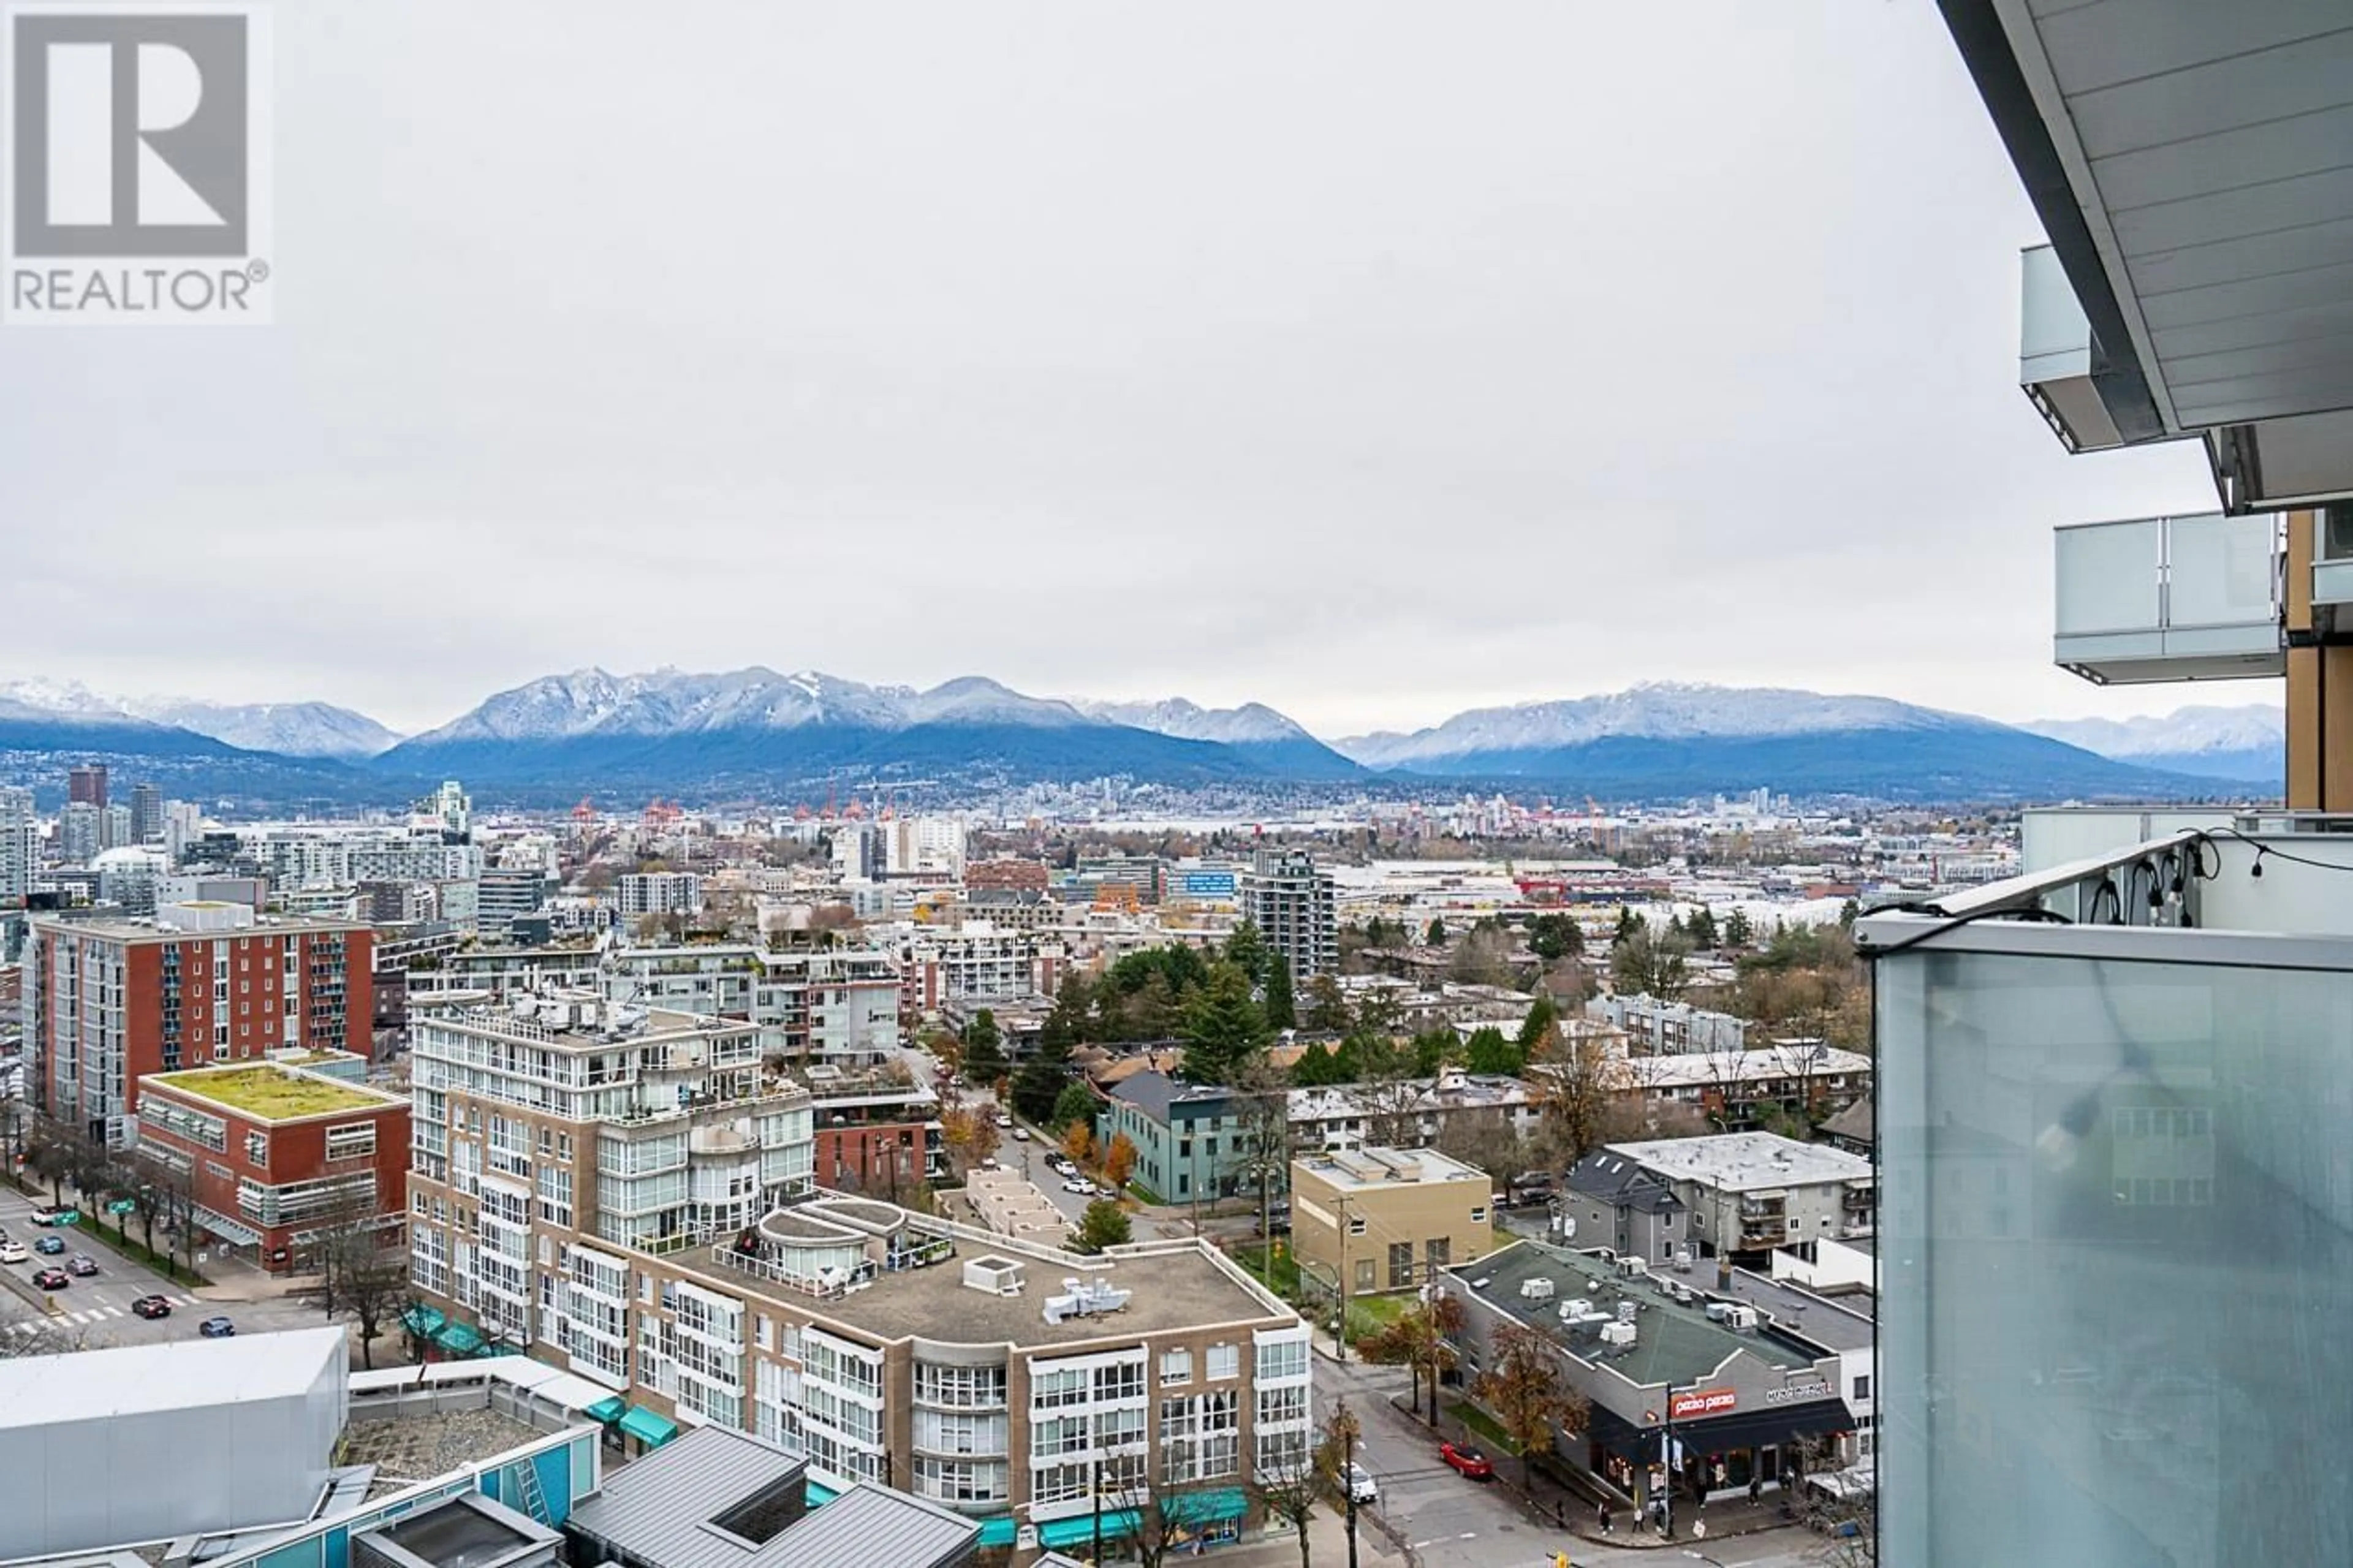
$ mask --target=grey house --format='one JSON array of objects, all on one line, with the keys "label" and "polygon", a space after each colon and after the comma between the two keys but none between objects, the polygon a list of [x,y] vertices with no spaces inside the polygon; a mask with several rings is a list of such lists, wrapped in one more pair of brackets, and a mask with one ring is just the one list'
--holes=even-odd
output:
[{"label": "grey house", "polygon": [[1654,1263],[1672,1260],[1680,1247],[1688,1256],[1693,1237],[1687,1207],[1667,1182],[1628,1157],[1605,1147],[1589,1154],[1568,1171],[1559,1206],[1567,1245],[1579,1248],[1609,1247],[1623,1256],[1638,1256]]}]

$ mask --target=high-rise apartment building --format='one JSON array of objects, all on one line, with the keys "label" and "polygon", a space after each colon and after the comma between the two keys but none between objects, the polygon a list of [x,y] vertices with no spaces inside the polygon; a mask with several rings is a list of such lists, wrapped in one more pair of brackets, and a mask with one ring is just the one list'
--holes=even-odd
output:
[{"label": "high-rise apartment building", "polygon": [[515,921],[534,914],[546,906],[551,879],[538,868],[494,867],[483,868],[477,888],[476,929],[486,937],[503,937]]},{"label": "high-rise apartment building", "polygon": [[11,786],[0,786],[0,906],[21,902],[31,893],[39,868],[38,820],[35,813],[32,791]]},{"label": "high-rise apartment building", "polygon": [[81,867],[90,866],[103,847],[103,811],[100,806],[84,801],[71,801],[61,809],[58,821],[57,837],[58,858],[64,865]]},{"label": "high-rise apartment building", "polygon": [[557,1295],[557,1252],[591,1237],[621,1248],[661,1251],[737,1233],[778,1204],[813,1191],[814,1125],[810,1093],[762,1061],[758,1028],[747,1023],[617,1005],[589,992],[520,994],[495,1006],[458,999],[412,1004],[410,1239],[417,1284],[512,1346],[570,1342]]},{"label": "high-rise apartment building", "polygon": [[367,1051],[371,995],[371,930],[358,922],[263,917],[242,904],[165,905],[150,920],[37,916],[31,920],[25,982],[30,1080],[39,1102],[58,1119],[86,1127],[113,1148],[127,1143],[140,1081],[150,1074],[261,1058],[284,1047]]},{"label": "high-rise apartment building", "polygon": [[69,803],[86,805],[102,810],[109,803],[108,769],[104,763],[90,763],[73,767],[69,773]]},{"label": "high-rise apartment building", "polygon": [[2353,1342],[2331,1331],[2353,1283],[2353,1161],[2343,1130],[2353,1101],[2353,916],[2345,834],[2353,790],[2353,293],[2347,264],[2345,7],[2321,0],[2073,5],[1942,0],[1940,10],[2051,241],[2024,257],[2020,383],[2070,450],[2193,442],[2215,479],[2219,510],[2063,528],[2057,548],[2055,661],[2102,684],[2284,675],[2285,811],[2029,813],[2019,878],[1858,922],[1858,945],[1873,955],[1881,1210],[1877,1561],[1913,1568],[1983,1568],[2030,1562],[2109,1568],[2344,1562],[2353,1533],[2353,1492],[2344,1486]]},{"label": "high-rise apartment building", "polygon": [[1337,971],[1336,898],[1331,875],[1318,868],[1312,852],[1295,849],[1261,849],[1240,878],[1238,892],[1242,918],[1259,930],[1269,946],[1290,963],[1295,984]]},{"label": "high-rise apartment building", "polygon": [[160,842],[164,838],[164,802],[160,790],[153,783],[141,783],[133,786],[131,806],[132,817],[132,843],[143,845]]},{"label": "high-rise apartment building", "polygon": [[134,817],[131,806],[117,803],[100,807],[100,832],[101,850],[134,847],[137,843]]}]

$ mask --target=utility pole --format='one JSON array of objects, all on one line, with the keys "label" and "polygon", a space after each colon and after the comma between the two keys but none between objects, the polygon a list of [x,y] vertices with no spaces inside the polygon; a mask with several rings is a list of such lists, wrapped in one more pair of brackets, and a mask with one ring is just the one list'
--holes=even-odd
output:
[{"label": "utility pole", "polygon": [[1339,1308],[1335,1338],[1338,1363],[1345,1364],[1347,1358],[1347,1317],[1349,1303],[1349,1281],[1347,1250],[1348,1226],[1347,1205],[1350,1198],[1345,1194],[1338,1194],[1335,1201],[1340,1221],[1337,1227],[1339,1265],[1335,1283]]},{"label": "utility pole", "polygon": [[1100,1568],[1103,1552],[1101,1461],[1099,1458],[1091,1462],[1091,1499],[1092,1509],[1092,1546],[1090,1563],[1091,1568]]}]

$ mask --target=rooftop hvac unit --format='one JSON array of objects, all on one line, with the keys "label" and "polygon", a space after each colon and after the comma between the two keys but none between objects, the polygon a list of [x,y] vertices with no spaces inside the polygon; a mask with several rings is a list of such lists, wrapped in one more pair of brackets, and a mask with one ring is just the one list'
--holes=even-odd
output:
[{"label": "rooftop hvac unit", "polygon": [[1617,1321],[1605,1324],[1599,1330],[1600,1342],[1606,1346],[1621,1349],[1630,1348],[1637,1342],[1637,1328],[1631,1321]]},{"label": "rooftop hvac unit", "polygon": [[1754,1330],[1758,1325],[1758,1315],[1755,1307],[1745,1304],[1737,1304],[1728,1307],[1725,1320],[1726,1326],[1737,1331]]},{"label": "rooftop hvac unit", "polygon": [[1550,1300],[1555,1294],[1555,1282],[1548,1279],[1530,1279],[1523,1281],[1519,1292],[1524,1299],[1535,1300]]},{"label": "rooftop hvac unit", "polygon": [[1631,1300],[1621,1300],[1617,1307],[1617,1318],[1620,1322],[1631,1323],[1636,1320],[1640,1310],[1639,1303]]},{"label": "rooftop hvac unit", "polygon": [[1648,1273],[1647,1261],[1640,1256],[1630,1255],[1617,1259],[1617,1270],[1620,1275],[1630,1278]]},{"label": "rooftop hvac unit", "polygon": [[1720,1324],[1725,1322],[1733,1310],[1732,1304],[1724,1302],[1709,1302],[1705,1309],[1706,1315],[1711,1321]]}]

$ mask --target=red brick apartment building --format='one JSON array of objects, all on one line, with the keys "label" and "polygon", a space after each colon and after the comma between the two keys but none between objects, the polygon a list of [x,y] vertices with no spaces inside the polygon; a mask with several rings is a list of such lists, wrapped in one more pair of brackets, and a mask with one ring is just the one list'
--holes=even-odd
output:
[{"label": "red brick apartment building", "polygon": [[382,1246],[399,1245],[410,1140],[410,1101],[406,1098],[301,1067],[300,1058],[151,1074],[141,1082],[136,1112],[142,1152],[190,1177],[199,1225],[231,1248],[248,1249],[268,1268],[304,1267],[321,1225],[351,1214],[366,1214],[381,1227]]},{"label": "red brick apartment building", "polygon": [[53,1116],[82,1125],[114,1148],[127,1144],[140,1082],[152,1074],[263,1058],[271,1051],[293,1048],[367,1052],[372,1005],[372,931],[364,922],[258,915],[247,905],[209,903],[164,906],[150,920],[37,916],[31,921],[23,985],[29,1086],[37,1100]]}]

